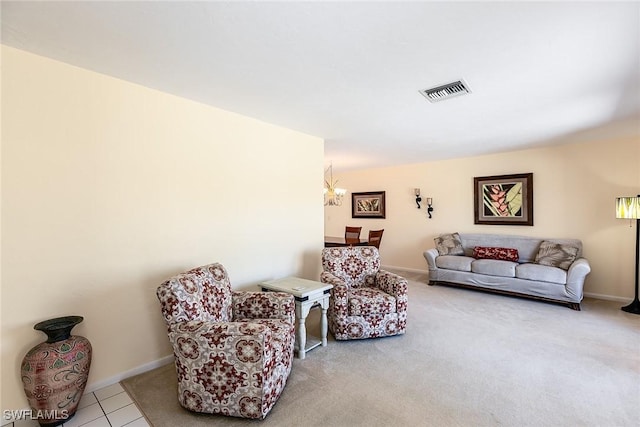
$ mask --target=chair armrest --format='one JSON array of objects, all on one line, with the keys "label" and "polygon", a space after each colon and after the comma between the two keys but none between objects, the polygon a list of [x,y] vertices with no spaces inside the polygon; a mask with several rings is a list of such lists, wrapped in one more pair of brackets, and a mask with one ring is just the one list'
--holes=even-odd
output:
[{"label": "chair armrest", "polygon": [[375,285],[381,290],[395,297],[397,305],[397,312],[399,313],[407,310],[408,294],[408,281],[401,276],[384,270],[379,270],[375,278]]},{"label": "chair armrest", "polygon": [[331,296],[329,300],[329,309],[337,315],[343,316],[347,316],[348,310],[347,311],[348,297],[348,287],[344,281],[336,276],[329,272],[323,271],[321,274],[321,282],[334,285],[330,292],[331,292]]},{"label": "chair armrest", "polygon": [[407,293],[408,285],[408,281],[401,276],[384,270],[379,270],[375,277],[375,286],[381,290],[387,293],[396,297],[400,296]]},{"label": "chair armrest", "polygon": [[589,262],[584,258],[578,258],[572,263],[567,272],[566,293],[577,302],[581,301],[583,297],[583,290],[585,278],[589,274],[591,270]]},{"label": "chair armrest", "polygon": [[340,278],[332,273],[327,271],[323,271],[321,274],[320,281],[323,283],[331,284],[338,287],[343,286],[347,289],[347,286],[343,279]]},{"label": "chair armrest", "polygon": [[232,291],[232,304],[233,320],[238,321],[254,319],[286,319],[293,325],[295,321],[295,305],[293,295],[281,292],[264,292]]}]

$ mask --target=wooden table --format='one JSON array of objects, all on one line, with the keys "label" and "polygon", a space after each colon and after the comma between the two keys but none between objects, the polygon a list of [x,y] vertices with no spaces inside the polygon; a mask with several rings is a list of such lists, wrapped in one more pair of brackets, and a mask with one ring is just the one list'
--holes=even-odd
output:
[{"label": "wooden table", "polygon": [[[329,303],[330,291],[333,285],[295,277],[287,277],[261,283],[260,285],[263,291],[271,291],[284,292],[294,296],[297,322],[296,335],[296,348],[299,359],[304,359],[306,352],[320,345],[327,346],[327,334],[328,330],[327,317],[327,311]],[[311,308],[316,305],[320,306],[322,310],[321,323],[321,336],[320,340],[310,337],[307,343],[306,325],[306,319]]]},{"label": "wooden table", "polygon": [[[324,247],[335,247],[348,246],[345,241],[345,237],[324,236]],[[360,242],[353,246],[364,246],[368,245],[368,240],[360,238]]]}]

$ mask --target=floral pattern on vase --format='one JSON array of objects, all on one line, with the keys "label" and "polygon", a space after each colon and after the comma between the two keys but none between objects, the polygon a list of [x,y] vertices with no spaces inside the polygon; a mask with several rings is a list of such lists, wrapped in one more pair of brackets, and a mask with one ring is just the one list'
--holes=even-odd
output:
[{"label": "floral pattern on vase", "polygon": [[408,300],[407,291],[407,280],[398,275],[380,269],[379,251],[373,246],[358,246],[356,247],[345,247],[325,248],[322,253],[323,270],[320,281],[333,285],[328,312],[329,329],[337,340],[362,339],[397,335],[406,333],[407,307]]},{"label": "floral pattern on vase", "polygon": [[39,330],[47,334],[47,341],[39,344],[30,350],[23,359],[21,366],[21,375],[25,393],[32,411],[32,416],[36,417],[41,426],[56,426],[68,421],[74,415],[87,383],[91,362],[92,348],[88,338],[71,334],[71,329],[84,319],[80,316],[67,316],[43,321],[35,325],[34,329]]}]

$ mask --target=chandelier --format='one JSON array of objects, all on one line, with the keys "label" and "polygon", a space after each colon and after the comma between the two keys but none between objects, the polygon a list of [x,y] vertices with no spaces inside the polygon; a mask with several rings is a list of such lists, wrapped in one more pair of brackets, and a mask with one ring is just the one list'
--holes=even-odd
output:
[{"label": "chandelier", "polygon": [[347,191],[347,190],[340,188],[336,187],[338,180],[334,181],[332,175],[332,163],[325,171],[325,176],[328,170],[329,174],[329,180],[325,179],[324,196],[324,206],[342,206],[342,200]]}]

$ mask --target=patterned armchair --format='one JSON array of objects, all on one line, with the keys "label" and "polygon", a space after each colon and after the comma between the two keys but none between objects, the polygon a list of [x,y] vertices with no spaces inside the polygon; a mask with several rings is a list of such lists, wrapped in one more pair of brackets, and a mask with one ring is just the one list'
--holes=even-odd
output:
[{"label": "patterned armchair", "polygon": [[157,294],[168,329],[169,339],[173,346],[178,382],[178,400],[183,407],[192,411],[258,419],[264,418],[276,402],[284,388],[293,363],[295,309],[293,296],[282,293],[243,292],[232,291],[227,272],[221,264],[216,263],[196,268],[171,278],[158,287]]},{"label": "patterned armchair", "polygon": [[323,271],[321,275],[321,282],[333,284],[328,312],[329,329],[337,340],[361,339],[404,334],[406,330],[407,308],[407,280],[400,276],[380,269],[379,252],[374,246],[357,246],[353,247],[336,247],[323,249],[322,256]]}]

